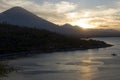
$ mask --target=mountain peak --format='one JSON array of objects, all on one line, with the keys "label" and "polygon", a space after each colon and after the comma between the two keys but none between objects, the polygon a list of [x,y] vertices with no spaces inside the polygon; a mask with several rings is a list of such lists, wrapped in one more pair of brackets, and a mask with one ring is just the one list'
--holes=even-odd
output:
[{"label": "mountain peak", "polygon": [[19,6],[16,6],[9,9],[21,10],[19,9],[25,9]]},{"label": "mountain peak", "polygon": [[63,25],[65,26],[73,26],[71,24],[67,23],[65,24]]},{"label": "mountain peak", "polygon": [[2,13],[9,13],[7,14],[14,13],[27,13],[25,12],[29,13],[30,12],[25,9],[21,7],[17,6],[15,7],[13,7],[9,9]]},{"label": "mountain peak", "polygon": [[44,19],[39,17],[30,11],[27,10],[21,7],[17,6],[12,8],[11,8],[5,11],[0,14],[0,22],[4,22],[15,25],[22,26],[31,27],[41,29],[49,30],[50,31],[54,31],[55,32],[58,27],[57,25]]},{"label": "mountain peak", "polygon": [[65,27],[73,27],[71,24],[67,23],[61,26]]}]

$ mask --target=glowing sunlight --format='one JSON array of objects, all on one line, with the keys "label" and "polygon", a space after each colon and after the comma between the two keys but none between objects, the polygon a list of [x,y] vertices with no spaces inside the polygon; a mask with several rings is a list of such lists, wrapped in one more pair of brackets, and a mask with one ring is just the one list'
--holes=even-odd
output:
[{"label": "glowing sunlight", "polygon": [[95,26],[90,24],[89,23],[89,19],[82,19],[80,20],[79,20],[75,22],[74,21],[74,25],[77,25],[85,29],[91,28],[95,28]]}]

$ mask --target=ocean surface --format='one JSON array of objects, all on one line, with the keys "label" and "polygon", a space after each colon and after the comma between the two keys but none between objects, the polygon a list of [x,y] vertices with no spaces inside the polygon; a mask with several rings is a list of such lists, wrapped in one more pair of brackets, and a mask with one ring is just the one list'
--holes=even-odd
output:
[{"label": "ocean surface", "polygon": [[[14,66],[19,68],[21,69],[16,72],[13,72],[7,75],[9,76],[2,79],[3,80],[120,80],[120,37],[112,37],[108,38],[93,38],[97,40],[101,40],[113,45],[115,45],[111,47],[96,49],[82,50],[63,52],[59,52],[44,54],[38,54],[31,57],[17,59],[15,60],[10,60],[8,63],[9,65]],[[116,54],[118,56],[113,56],[112,54]]]}]

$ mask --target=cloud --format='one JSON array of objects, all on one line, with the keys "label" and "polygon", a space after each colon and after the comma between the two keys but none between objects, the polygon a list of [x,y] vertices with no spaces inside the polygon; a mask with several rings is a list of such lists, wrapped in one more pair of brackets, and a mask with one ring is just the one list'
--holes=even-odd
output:
[{"label": "cloud", "polygon": [[73,11],[77,8],[77,5],[71,2],[63,1],[56,2],[58,3],[44,1],[44,2],[40,4],[40,3],[33,2],[29,0],[0,0],[0,10],[1,12],[12,7],[16,6],[20,6],[34,13],[39,16],[52,22],[59,23],[59,24],[65,22],[67,18],[66,14]]},{"label": "cloud", "polygon": [[63,1],[56,3],[57,4],[50,2],[44,2],[43,4],[35,6],[34,8],[37,7],[37,9],[34,9],[34,12],[39,16],[51,21],[59,24],[64,23],[67,21],[69,21],[69,20],[66,14],[67,14],[75,10],[76,8],[77,10],[77,5],[76,4],[65,1]]},{"label": "cloud", "polygon": [[104,5],[99,5],[101,6],[96,6],[96,8],[101,9],[103,9],[107,7]]},{"label": "cloud", "polygon": [[[89,24],[96,26],[99,28],[101,25],[103,29],[104,28],[107,28],[104,26],[109,26],[109,28],[114,28],[118,29],[119,28],[120,30],[120,25],[119,27],[120,21],[120,9],[116,8],[107,8],[103,9],[102,10],[100,9],[96,9],[82,10],[82,13],[84,13],[84,15],[83,14],[79,14],[79,18],[82,19],[89,19]],[[84,16],[85,14],[85,12],[87,16]]]},{"label": "cloud", "polygon": [[75,10],[77,6],[73,3],[68,2],[64,1],[59,2],[61,3],[55,4],[56,9],[58,13],[63,13],[73,11]]},{"label": "cloud", "polygon": [[0,0],[0,11],[3,11],[12,7],[16,6],[20,6],[24,7],[28,5],[31,5],[33,3],[27,0],[26,1],[24,0]]},{"label": "cloud", "polygon": [[99,25],[99,27],[106,28],[110,27],[109,26],[105,25]]}]

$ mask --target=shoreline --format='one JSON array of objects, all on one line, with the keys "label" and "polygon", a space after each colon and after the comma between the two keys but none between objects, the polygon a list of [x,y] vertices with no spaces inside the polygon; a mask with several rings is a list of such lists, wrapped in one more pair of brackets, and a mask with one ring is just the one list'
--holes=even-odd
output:
[{"label": "shoreline", "polygon": [[15,59],[19,58],[26,57],[38,54],[50,54],[56,52],[66,52],[70,51],[83,50],[94,49],[105,48],[113,46],[114,45],[107,44],[107,46],[100,47],[86,48],[87,49],[83,48],[85,49],[79,48],[65,49],[49,50],[44,51],[40,50],[31,50],[21,51],[23,50],[19,51],[10,51],[6,53],[2,54],[0,54],[0,61],[8,60],[11,59]]},{"label": "shoreline", "polygon": [[97,40],[89,39],[82,39],[81,37],[77,37],[69,36],[58,34],[54,32],[52,32],[45,30],[41,30],[34,28],[29,28],[24,26],[20,26],[8,24],[0,24],[1,27],[0,28],[0,59],[2,59],[13,56],[13,57],[20,56],[25,56],[29,54],[33,54],[33,52],[45,53],[59,52],[64,51],[68,51],[83,50],[92,49],[103,48],[112,46],[112,45],[105,43],[107,42]]}]

